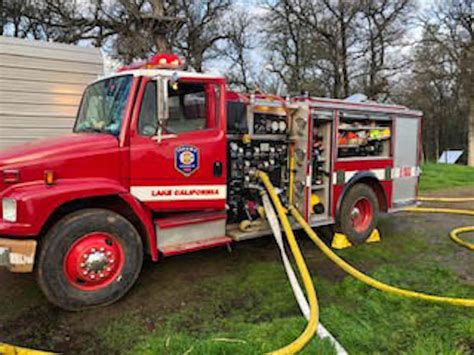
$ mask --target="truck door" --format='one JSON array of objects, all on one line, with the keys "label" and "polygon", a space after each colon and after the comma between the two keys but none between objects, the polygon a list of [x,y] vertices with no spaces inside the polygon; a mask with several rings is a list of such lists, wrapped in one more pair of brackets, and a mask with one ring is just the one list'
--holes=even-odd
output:
[{"label": "truck door", "polygon": [[409,117],[397,117],[394,121],[395,130],[394,151],[393,187],[392,200],[392,204],[394,208],[416,204],[417,186],[419,179],[419,155],[420,119]]},{"label": "truck door", "polygon": [[[131,125],[130,138],[130,190],[133,195],[153,210],[169,211],[215,209],[225,209],[226,193],[226,176],[225,87],[222,79],[179,80],[170,85],[166,79],[143,78],[140,87]],[[160,104],[167,112],[167,118],[162,125],[159,124],[157,111],[161,111]],[[161,104],[157,98],[157,89],[163,85],[167,90],[158,90],[162,93]],[[158,85],[159,80],[164,80]],[[159,125],[162,129],[160,133]]]}]

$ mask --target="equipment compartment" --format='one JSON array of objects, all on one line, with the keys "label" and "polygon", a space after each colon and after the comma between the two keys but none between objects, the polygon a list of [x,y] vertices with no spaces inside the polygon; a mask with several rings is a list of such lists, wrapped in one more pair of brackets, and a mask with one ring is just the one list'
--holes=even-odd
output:
[{"label": "equipment compartment", "polygon": [[253,234],[267,229],[261,204],[260,189],[256,176],[257,169],[267,173],[273,185],[278,188],[286,194],[288,181],[288,120],[287,113],[282,102],[270,99],[266,100],[260,96],[257,101],[252,95],[249,99],[240,95],[239,100],[228,104],[228,117],[233,118],[228,120],[229,132],[227,136],[228,142],[228,167],[227,214],[230,227],[229,235],[235,238],[247,238],[247,234]]},{"label": "equipment compartment", "polygon": [[330,196],[331,176],[331,165],[333,121],[333,111],[321,112],[313,112],[312,117],[311,152],[311,186],[310,209],[311,220],[314,220],[328,217]]},{"label": "equipment compartment", "polygon": [[381,117],[349,114],[341,112],[338,129],[337,142],[337,154],[338,158],[368,157],[381,158],[388,158],[391,154],[391,148],[392,126],[390,118],[382,116]]}]

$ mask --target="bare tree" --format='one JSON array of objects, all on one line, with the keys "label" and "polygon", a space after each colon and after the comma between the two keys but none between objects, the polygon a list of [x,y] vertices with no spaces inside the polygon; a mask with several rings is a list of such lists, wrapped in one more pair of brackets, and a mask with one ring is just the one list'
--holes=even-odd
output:
[{"label": "bare tree", "polygon": [[308,91],[320,93],[322,85],[318,85],[315,73],[315,56],[319,45],[315,42],[310,46],[313,37],[306,23],[305,19],[298,15],[300,10],[297,4],[289,0],[282,0],[275,3],[269,2],[266,4],[268,12],[265,20],[266,46],[270,53],[269,62],[269,68],[272,73],[276,74],[285,85],[289,92],[295,92]]},{"label": "bare tree", "polygon": [[199,2],[188,0],[177,0],[178,15],[184,19],[183,25],[172,42],[174,46],[186,59],[189,65],[198,71],[202,71],[204,61],[214,58],[216,54],[214,50],[218,42],[227,38],[226,34],[222,30],[221,20],[225,13],[230,7],[230,0],[208,0],[203,2]]},{"label": "bare tree", "polygon": [[400,54],[400,49],[403,49],[405,45],[404,37],[408,28],[407,24],[412,16],[414,8],[413,0],[362,0],[359,34],[360,55],[355,56],[354,61],[357,68],[361,73],[358,75],[362,82],[360,86],[362,91],[371,99],[378,99],[381,95],[388,96],[390,83],[389,82],[390,77],[397,74],[409,65],[409,61]]},{"label": "bare tree", "polygon": [[[335,97],[347,97],[350,93],[350,66],[352,53],[351,52],[356,40],[356,21],[361,5],[359,1],[335,0],[282,0],[274,4],[270,2],[268,6],[270,12],[269,19],[270,24],[269,29],[269,49],[281,57],[280,68],[275,68],[276,72],[289,83],[301,87],[300,81],[306,82],[308,86],[323,88],[323,94]],[[293,74],[290,80],[285,72]]]},{"label": "bare tree", "polygon": [[471,108],[474,95],[472,65],[472,56],[474,37],[472,24],[472,0],[452,0],[435,5],[423,19],[426,35],[424,42],[428,45],[438,49],[442,56],[437,65],[439,72],[448,72],[450,76],[445,79],[452,89],[448,92],[452,96],[454,115],[445,122],[440,122],[441,130],[443,134],[441,138],[442,148],[452,148],[453,146],[467,150],[469,164],[474,166],[474,113]]},{"label": "bare tree", "polygon": [[467,148],[473,141],[472,134],[473,130],[472,105],[473,98],[472,53],[473,49],[472,20],[472,0],[451,0],[446,2],[435,4],[422,18],[423,36],[416,48],[413,64],[412,75],[406,79],[405,91],[401,95],[410,106],[421,109],[424,113],[424,121],[423,140],[425,155],[428,159],[437,159],[442,151],[448,149],[460,149],[467,150],[471,160],[473,147]]},{"label": "bare tree", "polygon": [[216,49],[218,57],[229,62],[229,66],[226,73],[229,85],[232,87],[249,91],[253,90],[257,84],[254,79],[254,73],[251,67],[252,60],[251,53],[258,45],[259,47],[255,17],[250,15],[247,11],[235,5],[223,20],[222,30],[225,34],[226,40],[223,45]]},{"label": "bare tree", "polygon": [[[171,41],[172,36],[183,24],[185,20],[177,16],[178,9],[174,3],[164,0],[123,0],[111,2],[107,2],[102,0],[93,0],[98,6],[101,15],[97,23],[100,30],[106,32],[110,36],[114,55],[119,58],[129,62],[137,58],[144,58],[153,53],[160,52],[169,52],[172,46]],[[103,37],[98,35],[97,38]]]},{"label": "bare tree", "polygon": [[[349,74],[349,62],[350,58],[349,47],[355,43],[355,36],[351,36],[355,31],[354,23],[357,15],[361,9],[360,3],[343,0],[322,0],[322,1],[326,8],[333,17],[335,21],[335,31],[337,38],[332,40],[331,42],[334,46],[330,47],[334,57],[334,62],[339,64],[340,70],[335,71],[336,78],[339,78],[337,84],[342,86],[342,96],[346,97],[350,95],[349,84],[350,79]],[[318,32],[323,34],[323,38],[327,38],[329,33],[326,27]],[[335,97],[340,97],[337,92],[339,88],[335,88]]]}]

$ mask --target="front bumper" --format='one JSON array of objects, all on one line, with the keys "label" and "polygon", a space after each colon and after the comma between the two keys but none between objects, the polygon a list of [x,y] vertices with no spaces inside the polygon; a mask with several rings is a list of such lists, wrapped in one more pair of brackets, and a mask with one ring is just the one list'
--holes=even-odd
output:
[{"label": "front bumper", "polygon": [[9,271],[19,273],[28,273],[33,271],[37,242],[36,240],[19,240],[0,238],[0,267],[6,267]]}]

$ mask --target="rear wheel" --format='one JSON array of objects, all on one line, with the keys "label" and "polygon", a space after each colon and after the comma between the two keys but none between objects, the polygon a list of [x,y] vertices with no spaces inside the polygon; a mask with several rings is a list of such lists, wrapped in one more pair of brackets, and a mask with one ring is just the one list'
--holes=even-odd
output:
[{"label": "rear wheel", "polygon": [[132,286],[138,277],[143,262],[143,250],[141,238],[132,224],[119,214],[103,209],[87,209],[72,213],[59,221],[46,235],[41,247],[37,268],[37,276],[40,287],[51,302],[66,310],[77,310],[110,304],[121,298]]},{"label": "rear wheel", "polygon": [[341,232],[346,235],[352,244],[359,244],[364,242],[370,235],[377,225],[378,221],[379,206],[376,194],[367,184],[356,184],[350,189],[344,197],[341,206],[338,226]]}]

